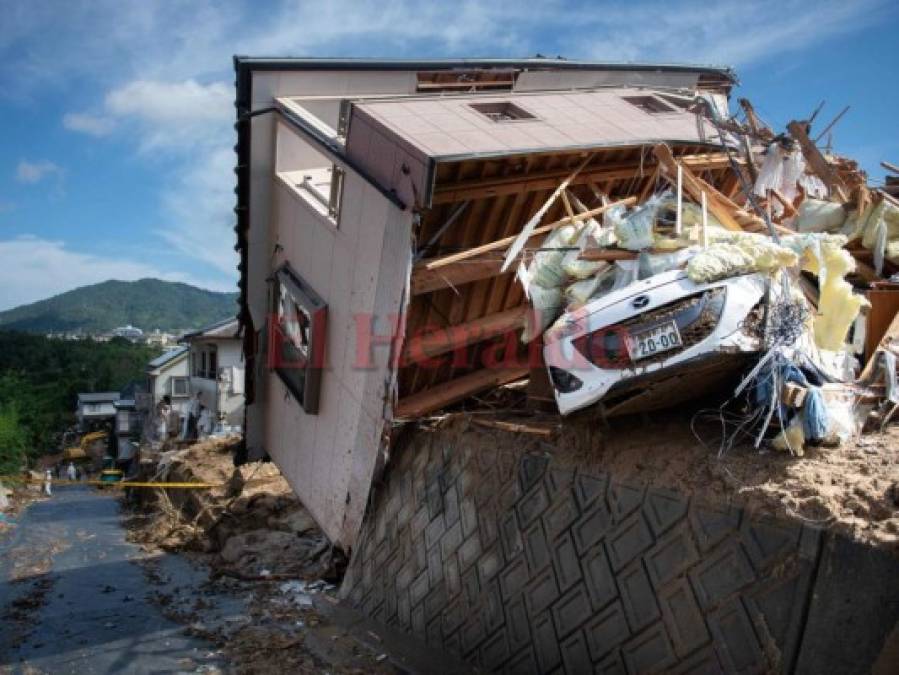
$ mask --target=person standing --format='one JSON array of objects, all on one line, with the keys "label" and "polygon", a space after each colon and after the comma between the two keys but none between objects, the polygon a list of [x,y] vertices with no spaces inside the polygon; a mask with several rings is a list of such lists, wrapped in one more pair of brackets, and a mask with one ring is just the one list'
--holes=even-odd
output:
[{"label": "person standing", "polygon": [[68,480],[73,481],[73,482],[77,480],[78,476],[76,468],[73,462],[70,462],[67,468],[67,476]]},{"label": "person standing", "polygon": [[52,496],[52,491],[51,487],[53,478],[52,471],[48,468],[45,473],[44,492],[46,496]]}]

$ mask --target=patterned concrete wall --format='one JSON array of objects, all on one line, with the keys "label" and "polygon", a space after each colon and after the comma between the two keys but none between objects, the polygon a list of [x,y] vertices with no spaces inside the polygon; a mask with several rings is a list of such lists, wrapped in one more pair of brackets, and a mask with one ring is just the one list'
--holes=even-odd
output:
[{"label": "patterned concrete wall", "polygon": [[[623,484],[601,472],[583,472],[554,460],[546,447],[512,448],[531,439],[506,436],[512,443],[496,443],[496,436],[473,431],[420,434],[400,452],[371,509],[341,592],[347,599],[378,620],[413,633],[489,671],[523,672],[618,673],[792,672],[805,670],[799,661],[822,549],[823,533],[796,523],[753,521],[736,508],[702,503],[663,489]],[[870,664],[899,613],[899,590],[894,583],[886,592],[892,596],[881,620],[888,623],[871,640]]]}]

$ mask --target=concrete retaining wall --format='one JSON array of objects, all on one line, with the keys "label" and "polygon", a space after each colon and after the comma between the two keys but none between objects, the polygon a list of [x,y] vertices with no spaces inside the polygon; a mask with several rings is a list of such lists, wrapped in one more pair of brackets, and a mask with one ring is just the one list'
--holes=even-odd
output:
[{"label": "concrete retaining wall", "polygon": [[[489,671],[582,673],[709,672],[899,672],[899,564],[894,557],[799,523],[755,520],[734,506],[708,503],[667,490],[623,483],[600,471],[586,472],[553,459],[553,449],[524,438],[496,444],[496,435],[475,430],[416,433],[393,460],[389,475],[376,494],[342,588],[343,597],[379,621],[413,633]],[[531,450],[511,449],[518,442]]]}]

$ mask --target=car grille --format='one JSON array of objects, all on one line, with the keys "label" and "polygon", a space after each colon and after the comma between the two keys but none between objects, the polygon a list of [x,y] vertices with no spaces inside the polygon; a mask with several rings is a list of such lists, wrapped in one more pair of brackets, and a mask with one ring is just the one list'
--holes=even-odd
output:
[{"label": "car grille", "polygon": [[[719,287],[689,296],[648,311],[575,340],[575,347],[598,367],[606,369],[619,369],[633,366],[620,335],[644,331],[669,321],[675,321],[681,336],[682,346],[639,360],[640,365],[664,361],[705,340],[714,332],[723,311],[726,291],[725,287]],[[601,352],[605,357],[598,360],[591,356],[591,347],[594,355]]]}]

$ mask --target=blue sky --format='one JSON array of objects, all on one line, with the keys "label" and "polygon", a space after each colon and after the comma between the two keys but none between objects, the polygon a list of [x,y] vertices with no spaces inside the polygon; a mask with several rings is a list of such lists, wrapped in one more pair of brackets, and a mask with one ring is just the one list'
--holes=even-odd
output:
[{"label": "blue sky", "polygon": [[874,181],[883,179],[880,160],[899,162],[899,96],[896,85],[899,4],[889,0],[820,0],[816,2],[744,0],[665,2],[471,2],[423,3],[410,0],[225,2],[168,0],[164,2],[0,0],[0,310],[88,283],[153,276],[233,291],[236,280],[233,226],[233,54],[313,56],[530,56],[536,54],[619,61],[694,62],[733,65],[742,81],[733,98],[748,96],[766,121],[779,130],[791,119],[806,117],[823,98],[827,101],[818,121],[826,123],[847,104],[853,107],[834,131],[834,148],[858,159]]}]

